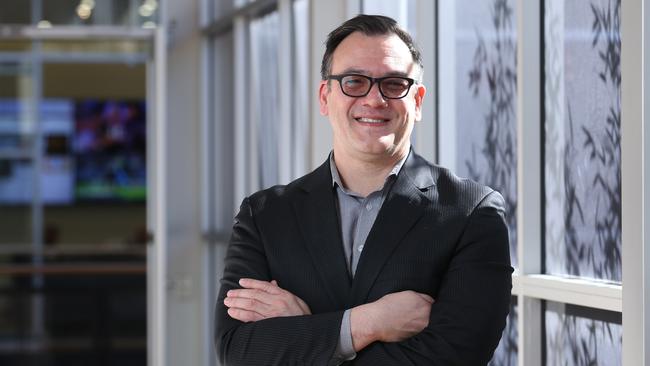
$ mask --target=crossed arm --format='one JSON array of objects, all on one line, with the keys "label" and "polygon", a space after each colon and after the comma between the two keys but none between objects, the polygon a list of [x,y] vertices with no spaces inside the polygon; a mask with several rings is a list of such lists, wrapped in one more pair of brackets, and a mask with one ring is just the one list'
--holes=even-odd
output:
[{"label": "crossed arm", "polygon": [[[403,291],[386,295],[375,302],[361,305],[351,309],[350,322],[354,350],[358,352],[375,341],[384,342],[398,342],[409,338],[419,333],[428,325],[433,297],[412,291]],[[269,282],[252,279],[241,279],[239,283],[242,289],[229,290],[223,304],[228,307],[228,313],[232,318],[245,322],[257,321],[270,318],[288,316],[310,315],[311,311],[304,301],[290,292],[280,288],[275,280]]]},{"label": "crossed arm", "polygon": [[[424,295],[409,291],[388,294],[376,301],[353,308],[350,316],[353,345],[358,352],[355,365],[394,365],[480,365],[488,362],[500,337],[509,308],[512,270],[509,264],[508,235],[503,216],[503,200],[499,194],[492,194],[473,213],[460,238],[436,296],[436,302]],[[236,220],[217,306],[217,348],[222,361],[228,364],[254,364],[284,365],[288,364],[325,365],[329,363],[338,342],[343,311],[312,314],[308,304],[272,280],[249,203],[245,201]],[[269,281],[250,280],[251,278],[264,279]]]}]

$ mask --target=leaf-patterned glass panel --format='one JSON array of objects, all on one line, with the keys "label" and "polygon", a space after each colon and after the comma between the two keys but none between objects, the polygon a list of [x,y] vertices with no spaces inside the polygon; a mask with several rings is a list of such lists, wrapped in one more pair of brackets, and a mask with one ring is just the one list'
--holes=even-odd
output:
[{"label": "leaf-patterned glass panel", "polygon": [[544,314],[546,331],[544,347],[545,365],[584,366],[614,366],[622,364],[622,314],[608,311],[552,302],[546,302]]},{"label": "leaf-patterned glass panel", "polygon": [[517,297],[513,296],[511,299],[510,312],[506,321],[506,325],[499,344],[494,354],[492,359],[488,365],[491,366],[517,366],[518,344],[518,335],[517,324],[518,318]]},{"label": "leaf-patterned glass panel", "polygon": [[516,220],[517,198],[517,144],[516,129],[517,113],[516,102],[517,90],[516,69],[517,59],[516,9],[514,0],[441,0],[439,7],[440,63],[439,77],[440,149],[440,162],[453,170],[460,176],[467,177],[498,190],[506,200],[506,217],[510,233],[510,250],[512,265],[517,267],[517,241]]},{"label": "leaf-patterned glass panel", "polygon": [[576,276],[612,281],[621,281],[622,270],[621,253],[621,152],[620,148],[621,86],[620,56],[621,52],[620,23],[620,0],[547,0],[545,4],[544,36],[545,56],[545,260],[546,272],[550,274]]}]

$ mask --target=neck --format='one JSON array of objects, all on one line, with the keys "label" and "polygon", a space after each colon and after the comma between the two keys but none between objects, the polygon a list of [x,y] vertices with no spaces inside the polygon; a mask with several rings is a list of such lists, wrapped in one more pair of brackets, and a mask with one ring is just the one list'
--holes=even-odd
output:
[{"label": "neck", "polygon": [[334,149],[334,160],[340,177],[346,189],[350,190],[364,197],[368,196],[371,193],[381,189],[384,185],[387,177],[398,162],[408,154],[408,149],[400,153],[380,158],[373,157],[365,159],[347,157],[344,152]]}]

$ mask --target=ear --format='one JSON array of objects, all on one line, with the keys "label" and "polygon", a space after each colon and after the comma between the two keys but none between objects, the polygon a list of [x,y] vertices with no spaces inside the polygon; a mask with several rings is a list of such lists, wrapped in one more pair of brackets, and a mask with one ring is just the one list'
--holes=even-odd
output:
[{"label": "ear", "polygon": [[329,94],[330,90],[330,87],[327,80],[321,80],[319,87],[319,94],[320,114],[326,117],[329,113],[328,108],[328,102],[327,98]]},{"label": "ear", "polygon": [[415,121],[420,121],[422,117],[422,105],[424,97],[426,93],[426,88],[424,85],[418,84],[414,98],[415,98]]}]

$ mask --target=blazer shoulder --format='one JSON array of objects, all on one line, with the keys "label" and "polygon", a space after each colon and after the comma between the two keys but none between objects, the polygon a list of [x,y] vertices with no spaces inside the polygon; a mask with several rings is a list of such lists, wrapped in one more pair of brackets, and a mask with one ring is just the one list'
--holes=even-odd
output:
[{"label": "blazer shoulder", "polygon": [[309,191],[314,184],[321,183],[328,178],[323,175],[323,165],[315,170],[285,185],[277,185],[255,192],[246,198],[255,212],[265,208],[274,208],[278,204],[287,203],[305,191]]},{"label": "blazer shoulder", "polygon": [[479,183],[471,179],[459,177],[448,169],[443,167],[432,164],[432,168],[435,172],[436,180],[436,185],[440,202],[443,203],[455,204],[467,214],[469,214],[479,207],[493,207],[502,210],[505,204],[502,196],[499,192],[488,186]]}]

